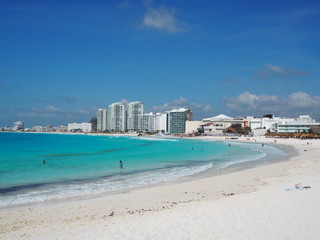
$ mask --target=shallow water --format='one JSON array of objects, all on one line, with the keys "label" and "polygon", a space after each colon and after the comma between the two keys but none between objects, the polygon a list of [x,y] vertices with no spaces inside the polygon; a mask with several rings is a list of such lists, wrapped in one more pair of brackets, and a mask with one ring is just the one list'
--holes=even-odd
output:
[{"label": "shallow water", "polygon": [[[171,181],[201,173],[228,167],[236,164],[264,159],[268,156],[279,156],[285,154],[280,150],[271,146],[262,146],[258,144],[252,144],[232,143],[231,148],[227,142],[222,142],[167,138],[127,137],[119,137],[84,135],[13,133],[0,133],[0,207],[58,199],[96,194],[145,186],[156,183]],[[120,170],[119,165],[120,159],[124,164],[124,168]]]}]

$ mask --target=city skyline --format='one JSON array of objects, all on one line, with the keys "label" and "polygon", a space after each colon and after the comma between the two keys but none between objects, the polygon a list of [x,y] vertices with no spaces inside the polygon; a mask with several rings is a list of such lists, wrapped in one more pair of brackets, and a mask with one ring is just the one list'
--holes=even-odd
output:
[{"label": "city skyline", "polygon": [[19,1],[0,2],[0,35],[0,103],[0,126],[12,125],[14,121],[24,121],[26,126],[45,125],[65,125],[70,122],[89,122],[91,117],[95,117],[97,109],[106,108],[111,103],[141,101],[145,103],[145,112],[161,112],[182,107],[191,109],[195,120],[213,116],[222,113],[232,116],[274,114],[278,116],[294,117],[303,114],[308,114],[316,119],[320,119],[320,80],[320,61],[318,24],[320,20],[320,3],[316,1],[273,1],[263,2],[251,1],[241,2],[233,0],[226,2],[204,1],[157,1],[153,0],[129,1],[70,1]]}]

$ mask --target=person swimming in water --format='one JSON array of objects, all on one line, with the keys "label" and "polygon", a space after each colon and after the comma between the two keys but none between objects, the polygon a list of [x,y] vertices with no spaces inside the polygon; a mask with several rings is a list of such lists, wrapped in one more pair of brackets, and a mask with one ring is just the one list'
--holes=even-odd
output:
[{"label": "person swimming in water", "polygon": [[120,167],[119,165],[120,169],[123,169],[123,163],[120,159]]}]

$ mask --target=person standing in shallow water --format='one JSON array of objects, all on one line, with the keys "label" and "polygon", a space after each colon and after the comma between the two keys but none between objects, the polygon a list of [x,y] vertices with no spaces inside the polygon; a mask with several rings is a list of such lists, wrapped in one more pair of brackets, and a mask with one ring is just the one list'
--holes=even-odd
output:
[{"label": "person standing in shallow water", "polygon": [[120,169],[123,169],[123,163],[120,159],[120,166],[119,164]]}]

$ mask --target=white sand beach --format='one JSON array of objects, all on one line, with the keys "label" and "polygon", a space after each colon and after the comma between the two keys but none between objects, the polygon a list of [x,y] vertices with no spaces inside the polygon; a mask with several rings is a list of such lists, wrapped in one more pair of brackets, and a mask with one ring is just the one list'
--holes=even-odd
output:
[{"label": "white sand beach", "polygon": [[[116,239],[240,239],[319,239],[320,231],[320,140],[278,139],[276,144],[294,147],[297,152],[289,161],[281,162],[227,173],[222,175],[197,178],[187,182],[153,186],[145,188],[93,197],[89,199],[80,199],[64,202],[49,203],[42,205],[0,210],[0,239]],[[256,138],[256,142],[274,143],[275,138]],[[297,183],[312,187],[304,189],[294,189]],[[244,138],[236,141],[255,141]]]}]

